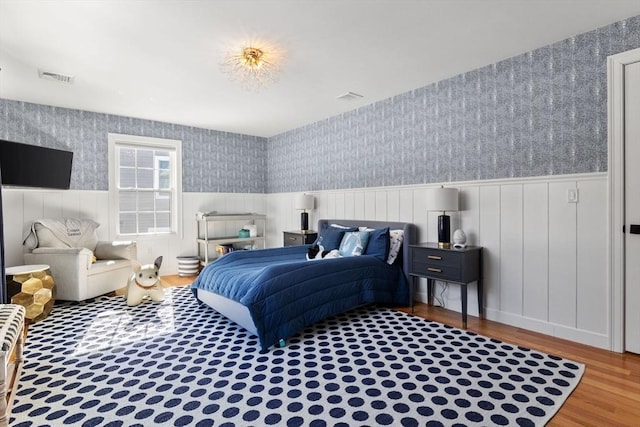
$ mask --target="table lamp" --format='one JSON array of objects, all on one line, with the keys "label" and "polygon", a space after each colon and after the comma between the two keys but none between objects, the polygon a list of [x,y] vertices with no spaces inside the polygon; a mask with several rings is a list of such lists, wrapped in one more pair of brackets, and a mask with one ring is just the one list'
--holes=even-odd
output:
[{"label": "table lamp", "polygon": [[438,247],[443,248],[450,248],[451,246],[450,217],[445,213],[448,211],[458,211],[458,189],[454,188],[445,188],[442,186],[439,188],[429,189],[427,196],[427,206],[429,211],[439,211],[443,213],[438,218]]},{"label": "table lamp", "polygon": [[301,217],[301,231],[306,231],[309,229],[308,224],[308,210],[312,210],[314,206],[314,196],[304,193],[297,196],[295,206],[296,210],[302,210]]}]

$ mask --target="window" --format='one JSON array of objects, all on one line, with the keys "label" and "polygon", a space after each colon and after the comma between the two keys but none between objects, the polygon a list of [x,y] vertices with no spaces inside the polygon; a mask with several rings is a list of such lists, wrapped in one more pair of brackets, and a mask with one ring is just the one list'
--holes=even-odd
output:
[{"label": "window", "polygon": [[179,229],[179,201],[181,197],[181,141],[113,134],[109,134],[109,164],[110,190],[113,220],[117,235],[123,236],[132,235],[151,235],[177,233]]}]

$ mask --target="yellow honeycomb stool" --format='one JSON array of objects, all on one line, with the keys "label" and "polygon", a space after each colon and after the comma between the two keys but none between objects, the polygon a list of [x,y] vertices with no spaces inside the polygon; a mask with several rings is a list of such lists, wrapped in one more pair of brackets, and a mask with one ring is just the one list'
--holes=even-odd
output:
[{"label": "yellow honeycomb stool", "polygon": [[56,296],[56,285],[48,265],[29,265],[6,268],[6,278],[8,295],[12,304],[17,304],[26,308],[26,319],[31,323],[37,322],[47,317],[53,308]]}]

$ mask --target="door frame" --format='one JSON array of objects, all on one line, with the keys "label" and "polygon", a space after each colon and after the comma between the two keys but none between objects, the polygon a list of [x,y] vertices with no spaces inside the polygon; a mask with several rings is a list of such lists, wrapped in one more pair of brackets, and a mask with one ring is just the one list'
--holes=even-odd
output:
[{"label": "door frame", "polygon": [[609,262],[607,267],[610,284],[610,349],[617,352],[625,352],[624,341],[625,333],[624,329],[625,309],[624,269],[625,265],[624,235],[621,230],[624,225],[624,90],[624,66],[632,63],[640,62],[640,48],[607,57],[608,59],[608,156],[609,206],[608,213],[609,235],[608,244]]}]

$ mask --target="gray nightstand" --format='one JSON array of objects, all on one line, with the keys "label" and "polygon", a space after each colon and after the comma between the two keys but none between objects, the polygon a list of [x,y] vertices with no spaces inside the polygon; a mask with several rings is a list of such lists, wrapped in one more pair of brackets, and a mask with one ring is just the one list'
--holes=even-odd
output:
[{"label": "gray nightstand", "polygon": [[317,231],[308,230],[306,231],[284,231],[283,242],[284,246],[292,246],[310,244],[316,240],[317,236]]},{"label": "gray nightstand", "polygon": [[439,248],[437,243],[421,243],[410,246],[410,268],[409,275],[427,278],[428,288],[428,304],[433,305],[433,288],[435,280],[453,283],[461,285],[462,316],[463,328],[467,328],[467,283],[477,281],[477,292],[479,312],[479,317],[483,318],[483,291],[482,268],[482,247],[471,246],[461,249],[452,248],[448,249]]}]

